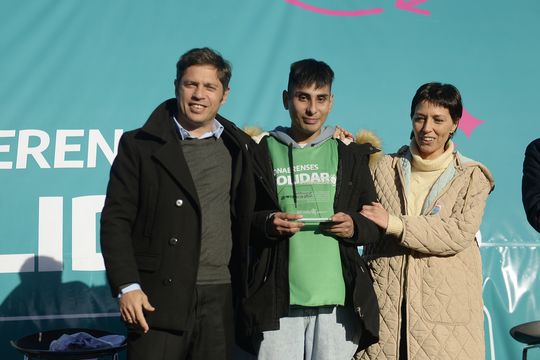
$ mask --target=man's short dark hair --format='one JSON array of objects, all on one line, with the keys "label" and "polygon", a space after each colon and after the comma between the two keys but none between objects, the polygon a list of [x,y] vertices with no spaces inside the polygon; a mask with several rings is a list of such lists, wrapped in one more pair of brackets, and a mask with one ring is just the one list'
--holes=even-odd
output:
[{"label": "man's short dark hair", "polygon": [[411,118],[413,117],[417,106],[424,101],[434,105],[446,108],[449,112],[454,124],[458,123],[462,115],[463,108],[461,96],[457,88],[450,84],[444,84],[437,82],[430,82],[419,87],[411,103]]},{"label": "man's short dark hair", "polygon": [[207,47],[202,48],[195,48],[188,51],[181,56],[176,65],[177,72],[176,76],[176,80],[179,81],[188,67],[195,65],[211,65],[217,69],[218,77],[223,86],[224,90],[228,89],[229,82],[232,75],[232,71],[231,64],[226,60],[216,51]]},{"label": "man's short dark hair", "polygon": [[329,85],[331,88],[334,77],[334,72],[327,63],[313,59],[306,59],[291,63],[287,89],[290,97],[294,88],[305,87],[315,84],[316,88],[320,88]]}]

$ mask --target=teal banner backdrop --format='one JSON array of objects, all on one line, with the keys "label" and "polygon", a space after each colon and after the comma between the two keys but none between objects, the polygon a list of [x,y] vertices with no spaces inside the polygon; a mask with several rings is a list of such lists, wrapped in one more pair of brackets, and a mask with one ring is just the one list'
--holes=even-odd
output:
[{"label": "teal banner backdrop", "polygon": [[175,64],[180,54],[194,47],[209,46],[221,52],[234,65],[230,96],[221,113],[241,126],[256,126],[267,129],[290,121],[280,102],[291,62],[310,56],[327,62],[336,72],[334,109],[328,121],[354,131],[369,128],[382,138],[384,151],[391,152],[408,143],[410,131],[409,106],[415,91],[423,82],[436,81],[452,83],[461,90],[466,108],[455,142],[462,153],[484,163],[493,173],[497,186],[488,201],[480,236],[484,268],[484,297],[487,359],[519,359],[522,347],[509,336],[509,329],[518,323],[540,319],[539,236],[528,224],[522,208],[520,188],[525,145],[540,135],[537,107],[540,94],[540,3],[536,0],[509,1],[499,0],[232,0],[181,1],[175,0],[0,0],[0,359],[18,358],[8,341],[42,329],[65,327],[91,327],[123,332],[116,303],[107,287],[99,243],[99,220],[110,166],[122,132],[141,126],[157,104],[174,95]]}]

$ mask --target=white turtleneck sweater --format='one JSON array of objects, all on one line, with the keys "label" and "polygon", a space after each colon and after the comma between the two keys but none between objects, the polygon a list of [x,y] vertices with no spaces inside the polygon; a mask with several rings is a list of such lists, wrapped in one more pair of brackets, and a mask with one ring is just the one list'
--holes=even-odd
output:
[{"label": "white turtleneck sweater", "polygon": [[[406,191],[405,195],[407,200],[407,215],[416,216],[421,215],[421,211],[427,196],[433,185],[439,177],[450,164],[453,158],[454,146],[452,141],[448,141],[444,153],[435,159],[430,160],[422,159],[418,152],[415,140],[411,141],[410,149],[412,154],[410,183],[409,187]],[[386,230],[386,234],[392,234],[401,237],[403,230],[403,221],[398,217],[393,215],[389,215],[388,226]]]}]

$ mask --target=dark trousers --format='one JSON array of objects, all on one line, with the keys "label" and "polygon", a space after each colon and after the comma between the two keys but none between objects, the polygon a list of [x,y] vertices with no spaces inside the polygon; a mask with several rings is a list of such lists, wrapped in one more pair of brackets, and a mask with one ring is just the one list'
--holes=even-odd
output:
[{"label": "dark trousers", "polygon": [[128,332],[128,360],[222,360],[231,360],[234,342],[234,331],[232,297],[231,284],[222,285],[197,285],[191,311],[191,319],[189,329],[185,331],[175,333],[151,328],[146,334],[135,332]]},{"label": "dark trousers", "polygon": [[398,360],[408,360],[408,356],[407,337],[408,336],[407,331],[407,312],[406,301],[404,297],[401,306],[400,332],[399,353]]}]

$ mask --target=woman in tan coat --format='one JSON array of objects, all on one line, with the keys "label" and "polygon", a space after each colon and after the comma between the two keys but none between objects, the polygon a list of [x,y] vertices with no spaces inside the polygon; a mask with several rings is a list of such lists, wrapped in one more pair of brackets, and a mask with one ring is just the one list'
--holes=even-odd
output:
[{"label": "woman in tan coat", "polygon": [[442,359],[459,359],[476,360],[485,359],[482,291],[481,258],[476,236],[480,226],[487,196],[493,188],[493,178],[486,167],[461,155],[450,140],[457,128],[462,112],[461,96],[453,85],[429,83],[421,86],[412,100],[411,110],[412,130],[410,146],[403,146],[397,153],[385,156],[378,162],[374,171],[375,184],[380,202],[363,207],[362,214],[387,231],[381,242],[366,246],[364,252],[372,270],[381,313],[380,324],[380,342],[357,354],[355,359],[397,359],[401,360]]}]

